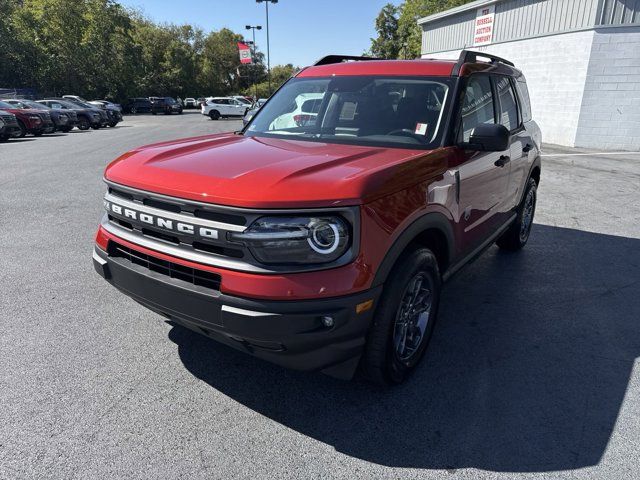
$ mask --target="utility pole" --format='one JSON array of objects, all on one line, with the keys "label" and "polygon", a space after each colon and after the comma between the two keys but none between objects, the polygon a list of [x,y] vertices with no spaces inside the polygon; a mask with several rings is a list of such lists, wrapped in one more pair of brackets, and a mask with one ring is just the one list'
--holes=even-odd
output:
[{"label": "utility pole", "polygon": [[269,96],[272,92],[271,85],[270,57],[270,53],[269,30],[269,3],[278,4],[278,0],[256,0],[257,3],[261,3],[264,2],[266,7],[266,18],[267,40],[267,56],[268,76],[268,80]]},{"label": "utility pole", "polygon": [[253,36],[252,53],[253,64],[252,69],[254,69],[253,81],[254,81],[254,94],[256,103],[258,99],[257,84],[255,74],[255,70],[254,68],[256,59],[256,45],[255,30],[261,30],[263,26],[259,25],[255,26],[247,25],[245,29],[250,30],[251,28]]}]

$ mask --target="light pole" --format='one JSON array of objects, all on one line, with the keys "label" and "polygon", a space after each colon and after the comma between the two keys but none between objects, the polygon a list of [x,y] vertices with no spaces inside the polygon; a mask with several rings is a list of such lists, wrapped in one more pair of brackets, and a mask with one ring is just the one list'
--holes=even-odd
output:
[{"label": "light pole", "polygon": [[[246,25],[246,30],[252,30],[253,37],[252,52],[252,57],[254,64],[256,60],[255,56],[256,52],[256,46],[255,31],[263,29],[261,25],[254,26]],[[256,77],[254,74],[254,91],[255,101],[257,102],[258,98]],[[252,69],[255,74],[255,65],[252,65]]]},{"label": "light pole", "polygon": [[257,3],[261,3],[264,2],[266,7],[266,19],[267,41],[267,55],[268,77],[268,81],[269,95],[271,95],[271,84],[270,61],[270,55],[269,32],[269,6],[268,8],[269,3],[277,4],[279,0],[256,0]]}]

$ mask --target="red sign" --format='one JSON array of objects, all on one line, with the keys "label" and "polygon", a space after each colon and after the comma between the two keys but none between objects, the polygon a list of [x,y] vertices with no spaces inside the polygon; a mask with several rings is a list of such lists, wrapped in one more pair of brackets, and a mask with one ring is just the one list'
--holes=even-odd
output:
[{"label": "red sign", "polygon": [[238,41],[237,45],[238,45],[240,61],[243,64],[250,64],[252,63],[252,59],[251,50],[249,46],[244,43]]},{"label": "red sign", "polygon": [[494,21],[495,17],[495,5],[491,5],[489,6],[478,9],[475,23],[474,38],[473,46],[477,46],[487,45],[492,42]]}]

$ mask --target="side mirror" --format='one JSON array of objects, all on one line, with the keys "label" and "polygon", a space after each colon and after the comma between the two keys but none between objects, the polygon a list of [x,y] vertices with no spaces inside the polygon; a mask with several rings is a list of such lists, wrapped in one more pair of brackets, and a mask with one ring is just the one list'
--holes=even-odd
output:
[{"label": "side mirror", "polygon": [[468,143],[464,144],[464,147],[474,150],[481,151],[503,151],[509,148],[509,142],[510,132],[505,126],[497,124],[481,124],[474,128],[470,136]]}]

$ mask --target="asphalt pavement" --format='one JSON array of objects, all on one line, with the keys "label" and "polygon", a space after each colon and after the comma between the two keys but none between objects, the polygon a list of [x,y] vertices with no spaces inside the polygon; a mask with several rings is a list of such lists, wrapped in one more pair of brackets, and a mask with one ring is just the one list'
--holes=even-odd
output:
[{"label": "asphalt pavement", "polygon": [[105,189],[101,179],[106,163],[135,146],[169,139],[238,129],[240,121],[213,121],[194,113],[180,116],[128,116],[118,128],[13,140],[0,147],[0,479],[420,478],[485,479],[636,479],[640,464],[640,153],[610,154],[546,147],[536,220],[527,249],[515,254],[502,253],[495,246],[446,285],[439,319],[428,355],[407,384],[385,391],[360,381],[343,382],[320,375],[292,372],[244,355],[164,320],[113,289],[92,270],[91,253]]}]

